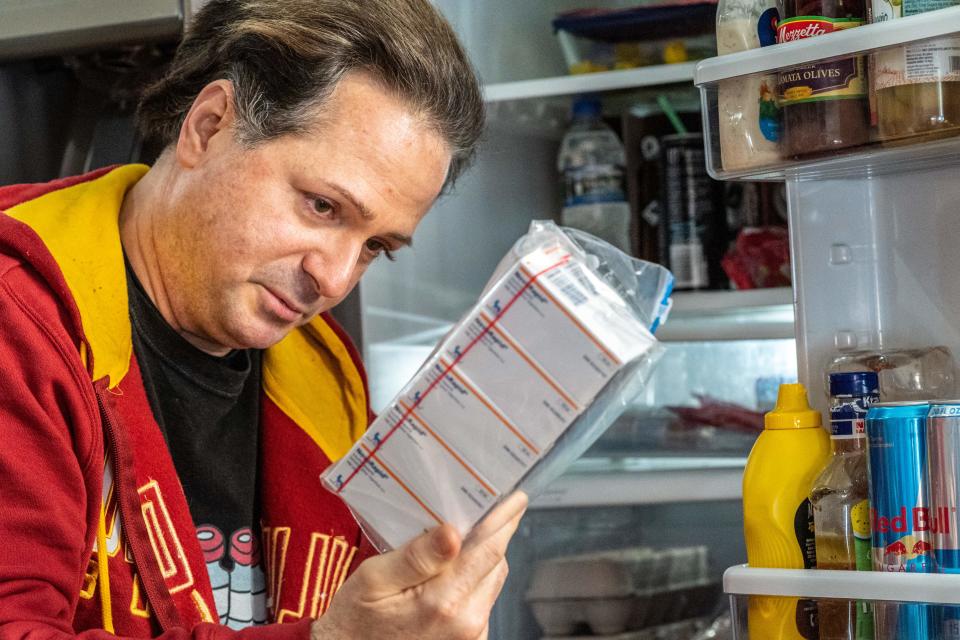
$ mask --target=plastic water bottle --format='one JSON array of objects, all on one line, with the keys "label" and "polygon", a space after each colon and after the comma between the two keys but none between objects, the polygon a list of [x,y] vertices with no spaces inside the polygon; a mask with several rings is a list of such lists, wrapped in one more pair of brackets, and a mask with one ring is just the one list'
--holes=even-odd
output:
[{"label": "plastic water bottle", "polygon": [[561,213],[561,224],[591,233],[627,253],[631,253],[631,214],[624,187],[625,152],[623,145],[614,131],[603,122],[600,102],[596,98],[584,96],[574,100],[572,122],[563,139],[558,159],[558,167],[564,183],[564,206]]}]

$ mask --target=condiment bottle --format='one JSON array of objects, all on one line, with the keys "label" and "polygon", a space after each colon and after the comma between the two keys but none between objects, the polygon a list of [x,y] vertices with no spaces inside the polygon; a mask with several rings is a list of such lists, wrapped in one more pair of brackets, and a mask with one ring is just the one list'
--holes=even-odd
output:
[{"label": "condiment bottle", "polygon": [[[820,413],[810,408],[804,386],[800,384],[784,384],[780,386],[776,408],[765,416],[765,427],[750,452],[743,479],[744,530],[748,563],[752,567],[802,569],[816,567],[813,511],[807,494],[830,453],[829,437],[822,427]],[[807,600],[788,597],[751,596],[748,605],[749,638],[768,640],[817,640],[816,604]]]}]

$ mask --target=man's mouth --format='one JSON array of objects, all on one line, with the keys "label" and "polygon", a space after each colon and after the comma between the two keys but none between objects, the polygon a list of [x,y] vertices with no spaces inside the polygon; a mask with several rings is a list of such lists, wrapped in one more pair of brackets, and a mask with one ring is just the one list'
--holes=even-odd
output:
[{"label": "man's mouth", "polygon": [[261,285],[267,294],[267,307],[277,317],[287,322],[293,322],[301,318],[304,314],[294,303],[277,291],[265,285]]}]

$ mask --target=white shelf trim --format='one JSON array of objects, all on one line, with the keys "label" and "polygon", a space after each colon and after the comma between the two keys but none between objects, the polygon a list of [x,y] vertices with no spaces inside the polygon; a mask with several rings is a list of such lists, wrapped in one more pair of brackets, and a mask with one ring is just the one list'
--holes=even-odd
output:
[{"label": "white shelf trim", "polygon": [[713,501],[742,499],[742,466],[726,468],[702,469],[683,469],[644,472],[572,473],[562,476],[551,484],[531,505],[533,509],[661,504],[669,503]]},{"label": "white shelf trim", "polygon": [[770,569],[756,568],[741,565],[728,568],[723,576],[724,592],[733,595],[795,596],[809,598],[830,598],[954,604],[960,604],[960,575],[882,572]]},{"label": "white shelf trim", "polygon": [[489,102],[497,102],[568,95],[680,83],[692,83],[697,62],[659,65],[634,69],[602,72],[485,85],[484,90],[484,101]]},{"label": "white shelf trim", "polygon": [[778,69],[867,51],[960,32],[960,6],[927,12],[922,14],[845,30],[807,39],[712,58],[702,61],[697,65],[694,83],[698,86],[712,83],[728,78],[757,73],[767,73]]},{"label": "white shelf trim", "polygon": [[747,290],[711,291],[679,291],[672,294],[674,304],[672,312],[681,314],[726,311],[734,309],[788,305],[792,305],[794,301],[792,287],[777,287]]}]

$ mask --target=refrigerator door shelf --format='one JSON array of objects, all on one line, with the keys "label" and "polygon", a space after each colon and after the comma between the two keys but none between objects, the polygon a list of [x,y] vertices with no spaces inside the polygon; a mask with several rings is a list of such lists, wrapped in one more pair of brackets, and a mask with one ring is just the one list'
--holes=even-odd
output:
[{"label": "refrigerator door shelf", "polygon": [[766,75],[784,68],[846,56],[953,34],[960,32],[960,6],[913,15],[908,18],[876,23],[762,48],[720,56],[701,61],[697,66],[693,83],[702,88],[727,79],[755,74]]},{"label": "refrigerator door shelf", "polygon": [[[770,180],[858,179],[960,163],[960,98],[957,93],[960,32],[960,7],[952,7],[903,18],[834,31],[762,48],[715,57],[698,63],[694,82],[700,89],[708,172],[717,179]],[[835,29],[814,20],[806,28],[798,17],[796,33]]]},{"label": "refrigerator door shelf", "polygon": [[776,569],[754,568],[744,565],[727,568],[723,578],[724,592],[732,597],[735,616],[738,605],[745,610],[748,596],[764,595],[816,599],[852,599],[874,601],[911,602],[949,604],[960,604],[960,575],[938,574]]}]

